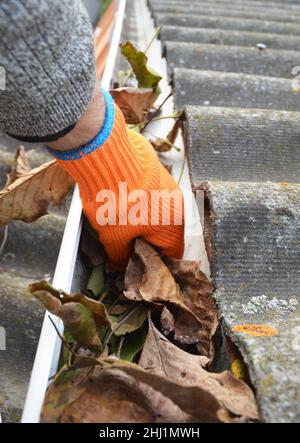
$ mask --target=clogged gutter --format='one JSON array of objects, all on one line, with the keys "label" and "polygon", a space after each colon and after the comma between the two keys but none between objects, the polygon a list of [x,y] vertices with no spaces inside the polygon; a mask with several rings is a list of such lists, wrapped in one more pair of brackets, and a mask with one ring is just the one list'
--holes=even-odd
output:
[{"label": "clogged gutter", "polygon": [[[200,269],[199,261],[165,259],[151,246],[142,239],[136,240],[133,254],[125,273],[114,273],[108,268],[100,245],[93,240],[93,231],[87,225],[83,232],[81,247],[90,275],[85,292],[81,294],[68,294],[50,286],[46,281],[33,284],[30,289],[48,310],[62,319],[65,327],[65,336],[61,337],[63,348],[58,373],[48,389],[41,416],[42,422],[248,422],[259,420],[254,395],[242,370],[235,373],[240,379],[228,371],[211,372],[220,356],[217,344],[218,317],[212,297],[213,288],[209,280]],[[164,116],[152,108],[159,95],[160,76],[148,69],[146,55],[137,50],[128,42],[120,47],[130,63],[138,84],[137,88],[122,87],[111,92],[121,108],[129,126],[141,132],[152,118],[175,118],[174,128],[166,139],[152,143],[158,150],[177,149],[173,146],[180,123],[179,114]]]}]

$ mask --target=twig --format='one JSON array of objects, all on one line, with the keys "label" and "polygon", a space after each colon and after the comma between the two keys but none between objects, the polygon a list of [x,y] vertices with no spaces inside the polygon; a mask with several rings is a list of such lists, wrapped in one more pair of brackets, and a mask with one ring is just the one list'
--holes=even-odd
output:
[{"label": "twig", "polygon": [[117,304],[122,297],[122,294],[118,295],[117,297],[111,305],[112,306],[109,306],[107,310],[108,314],[110,314],[112,310]]},{"label": "twig", "polygon": [[112,336],[128,319],[132,314],[136,312],[136,311],[139,307],[138,303],[137,305],[130,309],[128,313],[122,318],[120,322],[115,325],[112,329],[108,335],[105,339],[103,345],[103,349],[105,349],[108,344],[109,341]]},{"label": "twig", "polygon": [[172,90],[169,94],[163,101],[155,111],[149,118],[147,122],[143,128],[141,130],[141,134],[149,124],[159,113],[161,109],[169,98],[173,95],[173,91]]},{"label": "twig", "polygon": [[134,70],[130,69],[127,74],[123,81],[122,86],[120,87],[125,87],[127,82],[133,73],[133,71]]},{"label": "twig", "polygon": [[[161,116],[153,118],[152,119],[151,121],[156,121],[166,119],[175,119],[181,117],[181,112],[176,112],[173,114],[165,116]],[[143,125],[149,122],[149,120],[145,120],[145,121],[135,124],[131,126],[130,125],[130,129],[133,129],[134,127],[138,127]]]},{"label": "twig", "polygon": [[[186,158],[185,153],[185,146],[183,142],[183,147],[182,151],[183,157],[182,165],[179,177],[177,183],[179,185],[182,179],[184,171]],[[183,132],[183,124],[181,120],[180,125],[181,123],[180,129],[181,127],[181,132]]]},{"label": "twig", "polygon": [[99,301],[99,302],[103,303],[103,302],[108,295],[108,293],[109,292],[105,291],[101,294]]},{"label": "twig", "polygon": [[152,136],[156,138],[157,140],[161,140],[168,144],[169,146],[174,148],[177,152],[181,152],[181,148],[180,148],[169,141],[169,140],[159,137],[153,133],[148,130],[147,129],[147,133]]},{"label": "twig", "polygon": [[160,139],[161,140],[172,148],[173,147],[177,152],[181,152],[181,149],[180,148],[176,146],[167,139],[162,139],[164,138]]},{"label": "twig", "polygon": [[[73,353],[69,352],[67,364],[70,367],[72,365],[72,361]],[[76,343],[74,343],[73,346],[72,351],[75,352],[74,349],[76,349]]]},{"label": "twig", "polygon": [[118,348],[116,357],[119,359],[120,359],[121,352],[123,344],[124,344],[125,336],[122,336],[120,340],[120,342]]},{"label": "twig", "polygon": [[69,351],[72,355],[76,357],[77,355],[73,350],[71,346],[70,346],[66,340],[60,333],[58,330],[58,329],[50,315],[48,317],[54,328],[58,336],[61,340],[64,345]]},{"label": "twig", "polygon": [[183,176],[184,169],[185,165],[186,157],[185,159],[185,155],[183,152],[183,160],[181,170],[177,183],[179,185]]},{"label": "twig", "polygon": [[4,229],[4,234],[2,242],[0,248],[0,256],[2,253],[7,240],[8,236],[8,225],[6,225]]},{"label": "twig", "polygon": [[154,34],[151,39],[144,51],[144,52],[146,55],[148,51],[152,45],[156,37],[157,37],[161,30],[161,26],[160,26],[155,30]]}]

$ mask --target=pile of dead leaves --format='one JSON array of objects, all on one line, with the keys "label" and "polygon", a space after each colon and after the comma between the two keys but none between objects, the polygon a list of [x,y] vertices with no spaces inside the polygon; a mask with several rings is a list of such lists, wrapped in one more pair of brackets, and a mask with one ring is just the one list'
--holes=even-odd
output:
[{"label": "pile of dead leaves", "polygon": [[[217,316],[212,297],[212,285],[201,271],[198,262],[181,260],[164,260],[155,249],[142,239],[137,239],[132,257],[124,274],[107,274],[107,280],[103,283],[103,271],[97,281],[101,259],[97,260],[97,252],[89,253],[89,262],[94,264],[91,270],[93,284],[89,278],[87,295],[77,294],[68,295],[53,288],[45,282],[33,284],[30,289],[48,310],[63,320],[66,332],[63,342],[64,346],[60,370],[48,390],[41,417],[43,422],[86,422],[90,423],[119,422],[236,422],[255,421],[258,417],[254,396],[248,385],[233,376],[230,372],[212,373],[207,369],[214,358],[213,338],[218,324]],[[100,300],[95,299],[95,292]]]}]

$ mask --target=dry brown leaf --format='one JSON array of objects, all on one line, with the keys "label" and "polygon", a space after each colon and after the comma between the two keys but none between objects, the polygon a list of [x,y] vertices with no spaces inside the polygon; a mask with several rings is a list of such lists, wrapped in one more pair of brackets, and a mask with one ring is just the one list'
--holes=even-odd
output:
[{"label": "dry brown leaf", "polygon": [[72,336],[76,342],[78,342],[81,346],[97,350],[101,350],[101,343],[98,334],[97,326],[92,311],[86,306],[80,303],[71,302],[69,303],[63,304],[53,295],[45,291],[37,291],[34,295],[44,306],[48,311],[60,318],[63,322],[66,329]]},{"label": "dry brown leaf", "polygon": [[65,409],[61,417],[61,423],[152,423],[155,419],[155,412],[151,406],[151,402],[149,400],[138,387],[136,383],[129,377],[124,377],[124,374],[118,373],[113,374],[104,371],[97,377],[90,378],[86,383],[84,391],[74,402],[69,404]]},{"label": "dry brown leaf", "polygon": [[151,373],[132,363],[121,361],[106,360],[111,362],[110,370],[120,370],[132,377],[136,380],[152,388],[171,400],[187,414],[193,417],[192,421],[203,422],[221,422],[226,421],[230,422],[230,416],[220,403],[208,390],[204,389],[200,386],[193,384],[185,384],[173,381],[169,378],[153,373]]},{"label": "dry brown leaf", "polygon": [[49,204],[59,206],[64,200],[66,196],[73,186],[73,182],[71,178],[59,165],[55,159],[38,167],[33,169],[29,172],[16,180],[11,184],[0,192],[0,225],[6,225],[13,220],[21,220],[25,222],[31,222],[46,214]]},{"label": "dry brown leaf", "polygon": [[34,294],[36,298],[43,302],[44,306],[49,310],[43,300],[50,300],[44,296],[47,295],[51,295],[55,297],[63,305],[69,303],[80,303],[90,309],[93,314],[95,318],[95,321],[98,326],[102,325],[110,327],[111,325],[111,321],[109,317],[104,304],[98,301],[91,298],[78,293],[72,294],[68,294],[63,291],[60,291],[52,287],[48,282],[44,281],[40,281],[29,285],[30,292]]},{"label": "dry brown leaf", "polygon": [[81,294],[67,294],[54,288],[47,281],[40,281],[29,286],[30,291],[44,306],[47,310],[62,319],[65,327],[79,345],[98,351],[101,349],[101,342],[99,338],[98,331],[100,325],[111,326],[111,322],[105,307],[103,303],[92,299]]},{"label": "dry brown leaf", "polygon": [[200,354],[212,357],[213,355],[213,347],[212,338],[218,326],[218,316],[215,304],[212,296],[214,289],[212,284],[201,270],[199,261],[181,260],[168,258],[165,261],[176,281],[180,286],[182,290],[186,304],[189,308],[199,319],[202,325],[202,334],[201,339],[197,345],[198,350]]},{"label": "dry brown leaf", "polygon": [[79,343],[81,346],[96,350],[101,350],[101,343],[100,339],[98,335],[98,329],[92,312],[89,308],[84,305],[80,303],[71,302],[63,305],[57,310],[52,313],[56,315],[61,318],[67,331],[71,334],[75,341]]},{"label": "dry brown leaf", "polygon": [[135,241],[134,253],[127,267],[125,275],[125,288],[124,295],[129,299],[133,301],[144,301],[156,304],[161,304],[165,305],[174,318],[174,336],[176,340],[186,344],[198,343],[202,338],[202,325],[200,321],[192,311],[185,304],[184,297],[180,289],[166,265],[165,265],[157,252],[144,240],[139,238]]},{"label": "dry brown leaf", "polygon": [[127,267],[125,275],[125,296],[131,300],[136,301],[160,302],[162,301],[173,302],[185,308],[183,296],[175,281],[167,267],[161,259],[158,253],[145,240],[138,238],[135,242],[134,249],[134,253]]},{"label": "dry brown leaf", "polygon": [[7,180],[5,186],[6,187],[13,183],[16,179],[28,173],[31,169],[31,167],[27,158],[26,155],[25,149],[23,145],[21,145],[17,150],[15,156],[15,161],[10,173],[8,174],[7,175]]},{"label": "dry brown leaf", "polygon": [[184,351],[169,341],[154,325],[151,319],[149,317],[149,326],[147,338],[138,364],[151,373],[155,373],[166,376],[178,381],[190,383],[194,381],[190,378],[193,372],[205,367],[209,361],[207,357],[198,355],[190,354]]},{"label": "dry brown leaf", "polygon": [[98,236],[96,239],[90,232],[83,228],[80,241],[80,249],[82,253],[83,253],[85,257],[85,261],[87,262],[88,266],[92,267],[92,268],[102,264],[105,262],[105,252],[102,244],[98,240]]},{"label": "dry brown leaf", "polygon": [[47,392],[41,417],[41,421],[45,423],[135,423],[162,422],[177,422],[179,408],[168,399],[152,389],[137,382],[132,378],[120,371],[111,371],[110,369],[86,368],[79,371],[71,368],[60,375],[50,386]]},{"label": "dry brown leaf", "polygon": [[177,136],[179,129],[181,125],[181,120],[180,118],[175,121],[175,122],[166,139],[158,139],[155,141],[151,141],[151,143],[154,148],[157,152],[166,152],[170,150],[173,146]]},{"label": "dry brown leaf", "polygon": [[245,420],[256,420],[258,417],[254,396],[250,388],[243,382],[235,378],[227,371],[217,374],[207,372],[204,368],[208,361],[206,357],[191,354],[184,351],[173,344],[162,334],[157,329],[149,318],[149,325],[148,334],[140,359],[139,364],[148,372],[159,375],[180,383],[197,385],[206,390],[211,394],[231,413]]},{"label": "dry brown leaf", "polygon": [[64,367],[56,376],[54,381],[50,385],[47,391],[40,419],[45,423],[55,423],[60,421],[61,415],[66,407],[78,398],[83,391],[84,387],[82,382],[86,373],[90,371],[90,367],[81,371],[77,370],[69,370]]},{"label": "dry brown leaf", "polygon": [[156,91],[150,88],[137,88],[125,87],[123,88],[118,88],[110,91],[116,103],[121,110],[127,123],[130,124],[135,124],[143,122],[145,119],[146,112],[153,107],[153,105],[158,95]]},{"label": "dry brown leaf", "polygon": [[62,304],[60,300],[51,294],[42,292],[43,291],[40,291],[35,294],[36,299],[40,301],[40,303],[42,303],[46,310],[52,313],[56,312],[57,311],[61,308]]},{"label": "dry brown leaf", "polygon": [[165,305],[164,307],[161,314],[160,320],[160,324],[165,335],[169,335],[171,332],[175,330],[176,326],[174,317],[168,309],[167,309]]},{"label": "dry brown leaf", "polygon": [[167,139],[163,139],[159,138],[157,140],[153,140],[150,142],[156,152],[160,152],[161,153],[170,151],[171,147],[172,149],[172,145]]},{"label": "dry brown leaf", "polygon": [[[192,384],[175,382],[169,375],[168,377],[146,371],[138,365],[127,363],[108,358],[99,362],[99,366],[88,367],[81,369],[71,369],[63,371],[50,386],[47,392],[41,418],[41,422],[66,422],[101,423],[106,422],[113,423],[136,422],[140,423],[153,422],[227,422],[241,420],[239,414],[236,419],[229,412],[229,407],[233,407],[228,399],[225,407],[223,403],[223,399],[219,400],[207,388],[207,384],[203,381],[204,387],[194,383],[195,376],[191,372],[195,367],[187,363],[187,379],[191,376]],[[223,386],[225,390],[231,390],[237,396],[247,396],[237,383],[225,374],[218,375],[218,389]],[[164,363],[168,363],[167,358],[174,349],[169,349]],[[249,405],[245,409],[246,413],[251,409]],[[200,357],[189,355],[189,357],[198,359]],[[201,369],[201,361],[199,367],[196,363],[196,369]],[[237,410],[240,399],[235,406]],[[154,349],[153,359],[156,354]]]},{"label": "dry brown leaf", "polygon": [[[164,306],[161,317],[161,324],[164,331],[167,335],[174,333],[174,337],[175,341],[179,342],[185,345],[193,344],[197,344],[202,341],[202,336],[203,332],[201,323],[197,317],[193,313],[193,317],[191,317],[191,311],[184,309],[175,305],[168,304],[168,308]],[[210,355],[203,353],[204,356],[210,357]]]}]

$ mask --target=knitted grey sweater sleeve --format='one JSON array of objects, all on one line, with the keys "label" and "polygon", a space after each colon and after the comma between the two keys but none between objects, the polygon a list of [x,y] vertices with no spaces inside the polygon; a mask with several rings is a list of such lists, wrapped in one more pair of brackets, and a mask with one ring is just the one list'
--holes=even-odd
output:
[{"label": "knitted grey sweater sleeve", "polygon": [[0,96],[0,130],[16,136],[27,137],[45,137],[61,131],[78,121],[86,109],[91,98],[95,82],[95,61],[92,28],[86,11],[80,0],[0,0],[0,76],[5,76],[5,85],[2,77]]}]

